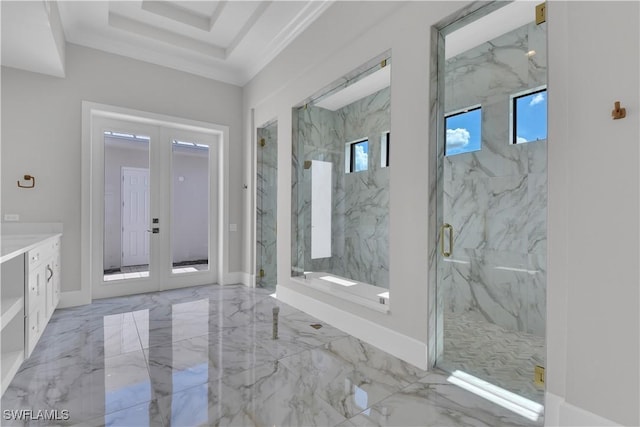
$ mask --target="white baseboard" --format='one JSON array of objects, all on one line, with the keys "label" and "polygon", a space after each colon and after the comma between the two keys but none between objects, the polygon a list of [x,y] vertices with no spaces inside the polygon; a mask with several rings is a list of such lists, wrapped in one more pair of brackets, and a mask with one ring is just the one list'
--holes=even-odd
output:
[{"label": "white baseboard", "polygon": [[246,286],[251,286],[250,274],[245,272],[230,272],[225,275],[225,279],[224,284],[226,285],[239,284],[243,284]]},{"label": "white baseboard", "polygon": [[428,369],[427,358],[427,344],[397,332],[373,322],[322,302],[284,286],[278,285],[275,290],[278,299],[323,321],[394,356],[399,358],[421,369]]},{"label": "white baseboard", "polygon": [[91,298],[89,294],[84,290],[79,290],[77,291],[70,291],[62,292],[61,295],[59,304],[57,308],[65,308],[83,305],[90,304],[91,302]]},{"label": "white baseboard", "polygon": [[545,426],[570,426],[593,427],[604,427],[621,426],[610,420],[595,414],[576,406],[566,402],[564,398],[548,392],[545,395]]}]

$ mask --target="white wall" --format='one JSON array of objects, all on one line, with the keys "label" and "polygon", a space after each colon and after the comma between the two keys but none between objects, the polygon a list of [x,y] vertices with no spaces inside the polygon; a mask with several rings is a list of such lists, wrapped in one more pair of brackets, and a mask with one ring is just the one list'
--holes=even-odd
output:
[{"label": "white wall", "polygon": [[[230,222],[242,224],[242,199],[241,88],[151,64],[74,45],[68,43],[66,54],[67,63],[66,78],[58,78],[2,67],[2,213],[19,213],[24,222],[64,222],[63,260],[63,291],[80,290],[81,129],[82,100],[230,126]],[[234,272],[241,270],[241,251],[242,237],[240,232],[230,232],[229,271]],[[21,190],[16,187],[15,180],[26,173],[36,176],[38,184],[34,190]]]},{"label": "white wall", "polygon": [[[640,309],[638,263],[640,199],[638,93],[640,22],[638,2],[548,2],[549,79],[549,258],[547,331],[548,354],[547,376],[548,390],[547,423],[568,425],[605,424],[610,420],[627,425],[639,425]],[[428,235],[426,214],[428,204],[426,186],[428,179],[427,145],[429,116],[430,26],[463,7],[467,2],[431,2],[389,3],[337,2],[244,88],[246,153],[253,149],[251,122],[262,123],[277,116],[279,123],[278,186],[287,190],[291,184],[291,106],[385,50],[392,49],[391,130],[394,136],[394,157],[390,180],[390,264],[391,312],[385,316],[302,286],[290,280],[291,252],[291,191],[278,191],[278,263],[279,291],[308,308],[319,306],[315,315],[341,309],[357,316],[339,327],[353,331],[356,318],[365,319],[359,332],[362,337],[391,332],[427,345],[427,241],[435,237]],[[628,119],[614,122],[609,116],[615,100],[620,100],[628,107]],[[250,271],[251,242],[245,242],[245,271]],[[248,180],[252,172],[251,157],[247,155],[245,172]],[[395,346],[408,346],[409,340],[399,340]]]},{"label": "white wall", "polygon": [[[565,400],[559,414],[560,422],[566,424],[578,407],[625,425],[640,425],[640,317],[639,268],[640,115],[640,3],[633,2],[548,2],[549,48],[549,218],[549,252],[547,337],[548,353],[548,380],[547,391]],[[612,120],[610,114],[617,99],[627,108],[627,119]]]},{"label": "white wall", "polygon": [[[255,123],[262,123],[274,117],[278,118],[278,188],[287,189],[291,187],[291,108],[310,95],[373,58],[390,49],[392,58],[391,87],[391,132],[393,136],[393,165],[390,169],[390,219],[389,230],[391,301],[389,315],[301,286],[290,280],[291,272],[291,191],[278,191],[278,285],[308,295],[333,307],[345,310],[406,339],[407,346],[413,344],[414,354],[410,358],[416,363],[426,366],[427,316],[427,250],[429,236],[425,214],[428,210],[428,195],[426,189],[429,174],[427,158],[428,119],[429,115],[430,28],[439,20],[461,7],[464,3],[436,2],[403,3],[391,2],[337,2],[275,60],[244,88],[247,151],[251,150],[250,108],[255,109]],[[374,333],[369,328],[351,325],[351,332],[361,336]],[[250,252],[244,256],[247,264]],[[247,177],[251,170],[248,163]]]}]

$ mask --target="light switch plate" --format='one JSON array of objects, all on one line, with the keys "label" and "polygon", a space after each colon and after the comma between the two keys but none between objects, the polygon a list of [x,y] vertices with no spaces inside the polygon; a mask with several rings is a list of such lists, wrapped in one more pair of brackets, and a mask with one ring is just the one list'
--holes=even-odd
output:
[{"label": "light switch plate", "polygon": [[4,217],[4,221],[11,222],[16,222],[20,220],[20,215],[18,214],[5,214]]}]

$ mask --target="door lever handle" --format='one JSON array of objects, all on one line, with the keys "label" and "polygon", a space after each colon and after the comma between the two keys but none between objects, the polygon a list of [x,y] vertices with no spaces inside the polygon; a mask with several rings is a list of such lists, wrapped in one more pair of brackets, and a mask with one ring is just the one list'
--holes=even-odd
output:
[{"label": "door lever handle", "polygon": [[158,234],[159,232],[159,228],[157,227],[155,227],[149,230],[146,231],[149,232],[150,232],[154,234]]},{"label": "door lever handle", "polygon": [[[452,253],[453,249],[453,228],[450,224],[446,223],[441,226],[440,235],[440,239],[441,253],[443,257],[450,257]],[[445,239],[444,235],[447,228],[449,231],[449,246],[448,251],[445,251]]]}]

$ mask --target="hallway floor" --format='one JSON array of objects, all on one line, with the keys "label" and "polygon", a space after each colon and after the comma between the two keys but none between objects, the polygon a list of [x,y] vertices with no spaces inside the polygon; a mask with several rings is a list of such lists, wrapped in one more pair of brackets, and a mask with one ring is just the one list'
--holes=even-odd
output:
[{"label": "hallway floor", "polygon": [[[100,300],[86,306],[57,310],[30,358],[25,362],[2,398],[2,410],[69,410],[70,419],[55,424],[127,426],[266,425],[376,426],[380,425],[463,426],[534,425],[531,421],[451,384],[443,372],[425,372],[272,298],[269,291],[236,285],[223,287],[211,285],[200,287]],[[272,339],[272,311],[279,306],[279,339]],[[3,425],[24,425],[20,423],[3,421]],[[43,421],[30,425],[50,425]],[[318,330],[310,325],[322,324]]]}]

